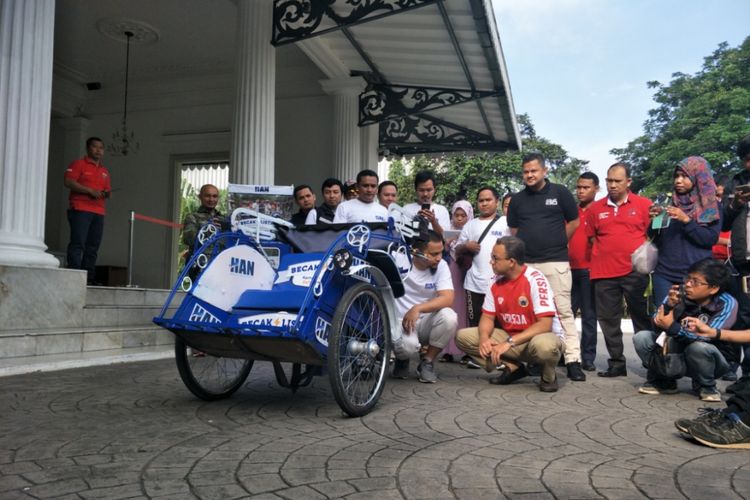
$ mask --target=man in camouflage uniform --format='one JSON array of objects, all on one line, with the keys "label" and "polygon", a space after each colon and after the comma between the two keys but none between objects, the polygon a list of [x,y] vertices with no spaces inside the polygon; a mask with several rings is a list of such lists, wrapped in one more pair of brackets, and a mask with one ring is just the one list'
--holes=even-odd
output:
[{"label": "man in camouflage uniform", "polygon": [[197,240],[198,233],[203,226],[212,220],[220,227],[220,220],[224,216],[216,209],[219,199],[219,191],[217,187],[210,184],[206,184],[201,187],[198,197],[202,205],[194,212],[187,215],[183,222],[182,242],[189,248],[185,258],[188,262],[195,250],[202,245]]}]

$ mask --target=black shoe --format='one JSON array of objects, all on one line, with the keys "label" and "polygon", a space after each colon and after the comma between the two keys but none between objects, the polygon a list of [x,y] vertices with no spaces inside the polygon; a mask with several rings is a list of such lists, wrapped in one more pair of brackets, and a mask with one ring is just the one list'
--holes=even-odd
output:
[{"label": "black shoe", "polygon": [[737,381],[727,386],[725,390],[726,393],[733,394],[737,393],[739,390],[744,389],[750,387],[750,376],[743,374]]},{"label": "black shoe", "polygon": [[542,369],[541,365],[534,363],[527,363],[526,368],[527,368],[526,372],[528,375],[535,376],[541,376],[542,374]]},{"label": "black shoe", "polygon": [[572,362],[567,364],[567,374],[568,378],[572,381],[586,381],[586,376],[581,369],[581,363],[577,362]]},{"label": "black shoe", "polygon": [[514,371],[505,371],[501,374],[495,377],[490,378],[489,381],[490,384],[499,385],[507,385],[527,376],[528,374],[524,366],[525,365],[520,365],[519,368]]},{"label": "black shoe", "polygon": [[582,364],[582,369],[585,371],[595,371],[596,369],[596,367],[593,362],[589,362],[583,361]]},{"label": "black shoe", "polygon": [[616,369],[610,368],[605,371],[600,371],[596,374],[600,377],[610,378],[612,377],[627,376],[627,372],[626,368],[618,368]]},{"label": "black shoe", "polygon": [[541,392],[557,392],[558,388],[557,377],[551,382],[546,382],[542,376],[539,382],[539,388]]}]

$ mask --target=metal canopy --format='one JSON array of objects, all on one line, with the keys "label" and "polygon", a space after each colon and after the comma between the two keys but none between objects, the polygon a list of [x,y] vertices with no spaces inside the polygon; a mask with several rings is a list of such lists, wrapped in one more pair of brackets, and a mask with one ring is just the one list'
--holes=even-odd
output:
[{"label": "metal canopy", "polygon": [[504,60],[490,0],[274,0],[273,44],[277,46],[317,37],[323,41],[327,49],[355,76],[361,76],[368,85],[359,98],[359,126],[379,123],[380,154],[416,154],[473,150],[482,151],[520,150],[520,137]]}]

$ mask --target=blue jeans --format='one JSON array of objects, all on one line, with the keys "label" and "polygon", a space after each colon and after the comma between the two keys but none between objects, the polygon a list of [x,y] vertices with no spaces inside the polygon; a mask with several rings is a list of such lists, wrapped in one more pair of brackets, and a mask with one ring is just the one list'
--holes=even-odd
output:
[{"label": "blue jeans", "polygon": [[675,284],[680,284],[672,281],[661,275],[656,273],[652,273],[653,298],[656,309],[662,304],[670,289]]},{"label": "blue jeans", "polygon": [[93,282],[98,251],[102,238],[104,216],[90,212],[69,209],[67,214],[70,227],[70,241],[67,250],[67,267],[73,269],[87,270],[87,279],[89,283]]},{"label": "blue jeans", "polygon": [[580,314],[582,325],[582,331],[580,343],[582,361],[588,363],[593,363],[596,357],[597,335],[597,320],[595,302],[594,287],[590,280],[590,273],[588,269],[571,269],[572,277],[571,302],[574,315],[580,310]]},{"label": "blue jeans", "polygon": [[[707,342],[695,341],[686,346],[684,351],[687,367],[687,375],[693,379],[694,384],[703,388],[712,389],[716,387],[715,380],[723,375],[729,368],[729,364],[715,345]],[[633,338],[635,349],[644,366],[648,368],[653,352],[660,347],[656,343],[657,334],[652,331],[645,330],[637,332]],[[659,381],[659,376],[649,370],[647,374],[647,381],[651,383]]]}]

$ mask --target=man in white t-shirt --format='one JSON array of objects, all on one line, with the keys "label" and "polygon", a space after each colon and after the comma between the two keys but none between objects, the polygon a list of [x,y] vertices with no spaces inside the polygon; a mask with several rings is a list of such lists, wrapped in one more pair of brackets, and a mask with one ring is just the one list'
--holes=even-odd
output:
[{"label": "man in white t-shirt", "polygon": [[[412,267],[404,280],[405,294],[396,301],[399,316],[402,320],[403,335],[417,335],[420,344],[428,346],[417,369],[420,383],[436,383],[437,379],[434,366],[434,360],[455,335],[457,327],[457,316],[452,307],[454,294],[451,274],[448,265],[442,258],[444,245],[441,236],[434,231],[428,231],[428,241],[418,240],[412,245],[413,253]],[[396,358],[392,377],[406,379],[409,372],[409,358],[405,355],[396,351]]]},{"label": "man in white t-shirt", "polygon": [[443,231],[450,228],[450,215],[448,210],[443,206],[432,201],[436,191],[436,186],[433,173],[429,171],[421,171],[416,174],[414,182],[417,198],[417,202],[408,204],[404,207],[404,212],[412,219],[420,217],[429,222],[429,228],[442,235]]},{"label": "man in white t-shirt", "polygon": [[388,214],[387,209],[380,204],[376,198],[378,186],[378,174],[370,169],[366,169],[359,172],[357,176],[357,198],[346,201],[341,204],[337,207],[333,223],[381,222],[387,222],[388,218]]},{"label": "man in white t-shirt", "polygon": [[467,223],[463,228],[456,245],[456,255],[458,259],[467,254],[472,256],[472,266],[468,269],[464,281],[464,288],[466,292],[467,310],[467,319],[470,326],[478,326],[481,315],[481,308],[484,301],[484,296],[494,273],[491,266],[490,261],[493,246],[498,238],[509,235],[507,224],[497,213],[499,196],[495,188],[487,186],[480,189],[477,194],[477,203],[480,215]]}]

